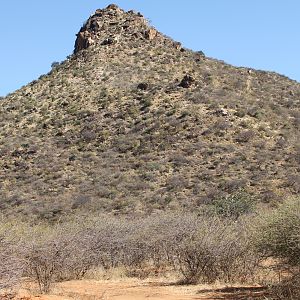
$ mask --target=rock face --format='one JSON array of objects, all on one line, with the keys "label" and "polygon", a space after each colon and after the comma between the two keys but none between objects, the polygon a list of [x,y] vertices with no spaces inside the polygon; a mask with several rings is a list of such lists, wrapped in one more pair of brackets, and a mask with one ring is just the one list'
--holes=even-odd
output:
[{"label": "rock face", "polygon": [[177,48],[179,46],[166,38],[155,29],[149,26],[147,20],[139,13],[135,13],[133,10],[126,12],[114,4],[112,4],[104,9],[98,9],[86,22],[82,27],[77,35],[77,38],[75,42],[74,52],[75,54],[80,51],[89,47],[94,44],[107,45],[111,45],[116,41],[134,39],[143,39],[151,41],[157,40],[157,42],[170,43],[174,43],[173,47]]},{"label": "rock face", "polygon": [[79,32],[77,35],[76,43],[75,47],[75,51],[77,52],[83,49],[85,49],[92,45],[95,41],[91,36],[91,34],[87,31],[83,31],[85,32]]}]

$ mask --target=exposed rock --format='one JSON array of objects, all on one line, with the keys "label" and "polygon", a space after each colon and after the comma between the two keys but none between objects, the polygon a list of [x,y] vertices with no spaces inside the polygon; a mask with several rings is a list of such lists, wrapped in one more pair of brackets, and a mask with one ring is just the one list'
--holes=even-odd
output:
[{"label": "exposed rock", "polygon": [[[113,3],[104,9],[98,9],[85,23],[81,28],[76,40],[74,50],[74,55],[81,50],[86,49],[93,44],[102,45],[110,45],[115,44],[116,40],[121,43],[130,41],[134,44],[137,40],[141,41],[143,39],[152,43],[171,47],[182,51],[181,44],[176,42],[160,33],[154,28],[149,26],[148,22],[140,13],[132,11],[126,12]],[[113,37],[112,39],[106,37]]]},{"label": "exposed rock", "polygon": [[189,75],[185,75],[181,82],[180,82],[179,86],[185,88],[189,88],[195,81],[193,77]]},{"label": "exposed rock", "polygon": [[99,21],[93,20],[91,23],[91,29],[94,31],[99,31],[101,27],[101,23]]},{"label": "exposed rock", "polygon": [[139,83],[137,87],[138,89],[143,90],[147,90],[149,86],[148,83]]},{"label": "exposed rock", "polygon": [[110,38],[107,38],[104,40],[103,41],[101,44],[102,45],[110,45],[114,43],[115,41],[112,37],[108,37]]},{"label": "exposed rock", "polygon": [[94,39],[93,39],[89,33],[90,32],[84,31],[86,32],[80,32],[77,34],[77,38],[75,44],[75,53],[83,49],[85,49],[89,47],[90,46],[95,43]]},{"label": "exposed rock", "polygon": [[153,28],[148,29],[145,33],[145,38],[149,40],[153,40],[156,36],[157,35],[157,31]]},{"label": "exposed rock", "polygon": [[106,9],[116,10],[120,10],[120,8],[115,4],[111,4],[107,6]]},{"label": "exposed rock", "polygon": [[117,5],[113,4],[112,4],[108,6],[107,6],[105,10],[109,15],[114,16],[124,13],[124,10],[120,9]]},{"label": "exposed rock", "polygon": [[180,42],[174,42],[173,45],[175,49],[180,50],[182,46]]},{"label": "exposed rock", "polygon": [[[77,35],[74,50],[75,54],[81,50],[87,48],[96,42],[102,45],[110,45],[117,41],[115,37],[121,35],[126,40],[136,38],[140,38],[143,34],[148,40],[152,40],[157,35],[157,31],[154,29],[149,27],[146,20],[141,14],[133,12],[134,11],[126,12],[114,4],[112,4],[104,9],[98,9],[86,22],[82,27]],[[107,38],[107,36],[114,36],[114,38]]]},{"label": "exposed rock", "polygon": [[217,109],[214,113],[215,115],[220,116],[227,117],[229,114],[227,110],[223,108],[219,108],[221,109]]}]

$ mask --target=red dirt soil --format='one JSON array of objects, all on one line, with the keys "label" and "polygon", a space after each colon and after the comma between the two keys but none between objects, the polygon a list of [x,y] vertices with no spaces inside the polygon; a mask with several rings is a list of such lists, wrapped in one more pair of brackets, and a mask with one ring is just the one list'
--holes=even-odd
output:
[{"label": "red dirt soil", "polygon": [[56,285],[52,290],[50,295],[38,295],[25,289],[21,291],[17,299],[28,300],[116,300],[193,300],[197,299],[202,300],[219,300],[223,299],[240,300],[245,300],[258,299],[264,294],[264,288],[260,287],[232,287],[200,285],[189,286],[179,285],[174,285],[157,281],[128,280],[108,281],[103,281],[87,280],[63,282]]}]

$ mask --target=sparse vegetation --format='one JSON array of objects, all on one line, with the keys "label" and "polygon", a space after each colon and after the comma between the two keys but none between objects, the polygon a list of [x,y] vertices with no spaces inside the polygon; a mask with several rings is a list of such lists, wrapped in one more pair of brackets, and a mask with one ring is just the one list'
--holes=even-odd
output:
[{"label": "sparse vegetation", "polygon": [[[82,279],[88,273],[90,277],[94,270],[101,269],[109,273],[116,269],[124,269],[126,276],[144,278],[150,276],[162,276],[171,272],[176,274],[178,282],[187,284],[223,282],[227,284],[268,282],[268,275],[259,275],[266,267],[264,261],[270,258],[274,260],[278,274],[284,274],[277,283],[273,279],[269,294],[278,299],[293,299],[291,295],[298,293],[299,263],[298,246],[299,198],[282,204],[269,216],[262,214],[242,215],[232,219],[231,216],[214,214],[174,213],[156,213],[146,217],[117,217],[104,215],[82,216],[52,224],[33,224],[19,223],[2,224],[2,228],[9,228],[9,239],[1,239],[1,274],[0,281],[2,290],[16,286],[21,276],[37,282],[41,293],[48,293],[56,282],[75,279]],[[275,268],[273,263],[269,268]]]},{"label": "sparse vegetation", "polygon": [[[158,274],[162,275],[167,271],[179,272],[178,279],[186,283],[211,282],[219,281],[228,282],[237,280],[242,281],[250,280],[258,265],[258,260],[254,258],[252,249],[247,240],[249,236],[247,226],[242,222],[236,223],[216,217],[198,216],[194,214],[177,214],[159,213],[148,217],[132,219],[102,216],[86,218],[84,225],[81,219],[50,225],[38,225],[30,226],[23,224],[21,230],[17,224],[11,227],[15,237],[22,240],[22,250],[9,251],[23,260],[23,275],[37,282],[41,293],[48,293],[53,283],[65,280],[80,279],[89,271],[96,268],[102,268],[107,271],[116,268],[124,268],[129,276],[143,277]],[[13,272],[14,268],[9,269],[3,269],[3,272]],[[2,251],[1,256],[7,253]]]},{"label": "sparse vegetation", "polygon": [[[259,274],[268,259],[273,260],[276,273],[285,275],[278,282],[271,282],[270,294],[274,294],[275,299],[290,299],[299,294],[300,251],[299,247],[300,213],[299,199],[290,200],[274,208],[282,198],[296,197],[300,192],[299,159],[299,112],[300,84],[277,74],[234,67],[189,50],[149,27],[141,15],[131,11],[126,13],[113,5],[102,11],[98,11],[86,21],[77,37],[75,53],[62,63],[52,64],[52,71],[4,98],[0,102],[0,208],[3,215],[0,229],[0,290],[5,293],[19,285],[22,276],[37,283],[40,293],[48,293],[56,282],[81,278],[100,269],[108,272],[121,268],[126,275],[143,278],[171,273],[177,278],[177,283],[266,283],[269,277]],[[270,216],[259,213],[273,210]]]}]

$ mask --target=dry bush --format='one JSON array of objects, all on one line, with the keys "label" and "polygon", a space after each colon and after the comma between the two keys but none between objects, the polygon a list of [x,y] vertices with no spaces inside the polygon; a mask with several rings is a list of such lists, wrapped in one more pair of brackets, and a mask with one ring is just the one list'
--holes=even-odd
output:
[{"label": "dry bush", "polygon": [[54,282],[73,279],[80,279],[92,265],[91,263],[92,259],[89,249],[89,244],[81,233],[76,227],[72,229],[70,227],[62,225],[58,225],[53,228],[44,232],[35,233],[37,234],[24,245],[24,249],[23,254],[25,262],[25,274],[34,279],[39,285],[39,289],[41,293],[46,293],[50,291],[51,286]]},{"label": "dry bush", "polygon": [[119,255],[122,253],[123,257],[119,262],[128,267],[140,270],[151,267],[156,273],[170,268],[180,272],[186,283],[205,282],[212,282],[219,280],[228,282],[233,280],[246,281],[252,278],[257,266],[259,260],[253,251],[248,238],[249,234],[249,229],[244,222],[229,222],[216,217],[200,217],[194,214],[187,214],[183,215],[175,214],[159,213],[141,220],[133,221],[126,225],[132,228],[131,231],[126,230],[128,235],[120,233],[122,236],[122,250],[117,251]]},{"label": "dry bush", "polygon": [[127,275],[132,276],[144,277],[173,270],[180,273],[184,282],[189,283],[222,281],[226,282],[237,281],[250,281],[257,264],[257,259],[252,250],[249,238],[249,229],[246,221],[236,220],[229,220],[222,218],[209,216],[201,216],[191,213],[161,213],[141,218],[116,217],[99,215],[95,217],[79,217],[75,219],[54,225],[37,225],[23,230],[22,251],[20,251],[24,262],[24,275],[34,280],[38,283],[41,294],[49,292],[53,283],[64,280],[79,279],[92,270],[99,269],[109,272],[113,269],[120,269],[125,270]]},{"label": "dry bush", "polygon": [[129,220],[103,217],[92,226],[84,232],[85,238],[89,240],[90,250],[94,259],[94,266],[98,267],[102,267],[107,270],[113,268],[123,266],[129,269],[140,269],[143,267],[143,263],[148,260],[148,248],[144,239],[140,238],[143,227],[139,220]]},{"label": "dry bush", "polygon": [[208,217],[201,217],[191,214],[187,214],[173,219],[167,226],[169,226],[159,245],[163,245],[166,254],[174,269],[180,271],[185,283],[210,282],[214,282],[217,280],[226,281],[226,282],[239,279],[246,280],[252,275],[257,265],[257,262],[247,240],[247,236],[246,231],[242,224],[232,223],[220,219],[216,217],[206,218]]},{"label": "dry bush", "polygon": [[272,286],[270,290],[271,290],[271,299],[276,300],[295,300],[300,299],[300,277],[299,273],[290,278],[283,280],[276,285]]},{"label": "dry bush", "polygon": [[15,292],[20,283],[21,274],[22,270],[22,266],[21,261],[17,255],[16,246],[15,241],[10,241],[5,234],[1,233],[0,240],[0,293],[6,292],[9,293]]}]

